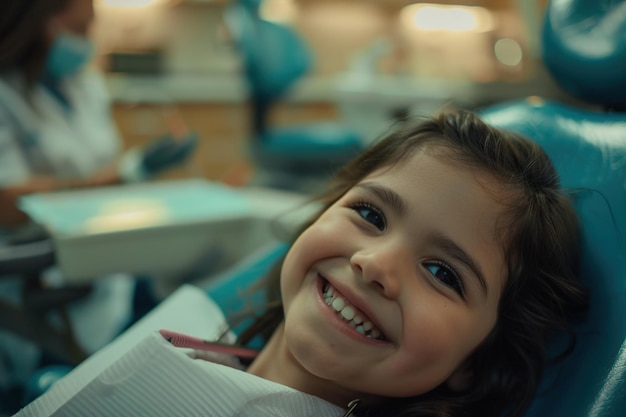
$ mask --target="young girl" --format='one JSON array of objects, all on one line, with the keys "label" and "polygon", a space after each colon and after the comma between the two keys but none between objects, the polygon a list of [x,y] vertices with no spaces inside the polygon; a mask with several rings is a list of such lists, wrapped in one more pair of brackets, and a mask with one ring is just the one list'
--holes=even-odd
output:
[{"label": "young girl", "polygon": [[[67,415],[82,415],[107,410],[106,414],[317,417],[322,416],[391,417],[520,416],[532,399],[548,357],[546,348],[555,333],[569,330],[568,320],[586,307],[586,295],[576,278],[578,258],[578,222],[570,201],[559,188],[557,175],[548,157],[535,142],[490,127],[470,112],[446,113],[389,135],[342,169],[323,200],[323,208],[301,232],[268,280],[269,307],[238,339],[241,346],[260,336],[266,344],[244,371],[192,360],[158,337],[131,351],[103,373],[102,379],[82,390],[83,396],[62,410]],[[36,415],[45,406],[35,403],[22,416]],[[220,363],[232,365],[232,358],[219,357]]]},{"label": "young girl", "polygon": [[579,243],[577,217],[568,197],[559,187],[558,176],[548,157],[536,143],[489,126],[469,112],[446,113],[389,135],[341,170],[329,192],[322,199],[324,207],[296,239],[283,261],[270,277],[274,290],[269,292],[273,306],[240,336],[242,345],[259,335],[268,341],[247,372],[284,384],[342,406],[359,399],[356,416],[498,416],[505,412],[518,417],[531,401],[546,361],[546,347],[555,331],[569,331],[568,318],[586,309],[586,295],[576,279]]}]

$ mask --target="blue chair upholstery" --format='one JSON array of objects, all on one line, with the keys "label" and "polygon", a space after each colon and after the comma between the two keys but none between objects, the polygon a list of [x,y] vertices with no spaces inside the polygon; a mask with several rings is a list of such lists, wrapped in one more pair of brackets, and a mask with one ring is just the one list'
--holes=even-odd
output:
[{"label": "blue chair upholstery", "polygon": [[551,374],[543,395],[539,395],[528,417],[558,416],[579,417],[624,417],[626,410],[626,249],[624,238],[626,234],[626,114],[591,113],[566,107],[556,103],[527,100],[485,110],[482,115],[493,124],[525,135],[540,143],[552,158],[560,175],[563,186],[575,192],[576,207],[582,221],[583,243],[581,265],[582,277],[590,291],[590,313],[587,321],[578,328],[578,345],[572,356],[565,361],[558,371],[558,375]]},{"label": "blue chair upholstery", "polygon": [[561,86],[575,96],[592,103],[612,108],[616,107],[624,110],[626,86],[625,70],[626,66],[626,4],[623,0],[611,1],[557,0],[550,3],[544,25],[542,44],[543,52],[543,61]]},{"label": "blue chair upholstery", "polygon": [[574,193],[576,207],[581,219],[583,240],[581,266],[582,278],[590,291],[590,310],[588,320],[577,326],[578,344],[572,355],[545,375],[540,392],[527,413],[527,417],[561,416],[574,417],[624,417],[626,413],[626,122],[626,106],[626,1],[608,2],[557,0],[548,5],[543,36],[543,59],[557,82],[571,94],[610,110],[583,110],[536,98],[502,104],[482,111],[482,116],[492,124],[524,135],[538,142],[548,152],[560,174],[562,185]]},{"label": "blue chair upholstery", "polygon": [[[250,293],[251,289],[259,280],[265,276],[279,259],[287,253],[288,245],[284,243],[275,243],[261,249],[244,260],[238,265],[211,280],[205,288],[208,294],[216,303],[224,313],[226,317],[234,317],[244,309],[263,306],[265,301],[262,293]],[[237,334],[237,328],[233,329]]]},{"label": "blue chair upholstery", "polygon": [[295,187],[283,184],[272,184],[272,173],[277,173],[284,179],[285,175],[293,177],[309,176],[326,178],[339,166],[359,152],[364,145],[356,131],[336,121],[327,121],[281,127],[268,126],[268,114],[274,104],[283,98],[310,69],[313,63],[312,55],[305,41],[290,27],[263,20],[259,14],[260,0],[240,0],[227,8],[224,15],[225,24],[243,61],[244,73],[248,88],[252,114],[252,136],[251,157],[260,169],[270,174],[269,186],[282,185],[286,188],[297,188],[298,181],[295,177]]}]

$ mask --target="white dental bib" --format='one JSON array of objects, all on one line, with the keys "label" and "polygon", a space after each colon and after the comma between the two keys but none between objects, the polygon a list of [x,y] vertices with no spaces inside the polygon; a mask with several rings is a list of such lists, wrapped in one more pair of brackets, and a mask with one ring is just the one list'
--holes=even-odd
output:
[{"label": "white dental bib", "polygon": [[[55,384],[42,396],[20,411],[16,416],[23,417],[65,416],[177,416],[252,417],[341,417],[346,411],[322,399],[248,373],[239,369],[195,357],[210,358],[204,352],[176,347],[163,338],[155,328],[163,326],[186,332],[198,331],[198,324],[188,324],[191,316],[215,319],[211,328],[224,321],[220,311],[204,293],[186,286],[182,288],[125,335],[106,351],[99,353]],[[214,360],[229,362],[228,355],[216,355]]]}]

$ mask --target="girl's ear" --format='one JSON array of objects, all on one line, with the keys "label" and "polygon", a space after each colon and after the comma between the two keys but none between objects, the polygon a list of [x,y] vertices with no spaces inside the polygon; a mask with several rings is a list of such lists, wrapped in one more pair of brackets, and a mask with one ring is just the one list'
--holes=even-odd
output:
[{"label": "girl's ear", "polygon": [[461,392],[465,391],[470,388],[473,378],[473,371],[469,368],[467,361],[459,366],[449,378],[445,382],[446,386],[451,390],[455,392]]}]

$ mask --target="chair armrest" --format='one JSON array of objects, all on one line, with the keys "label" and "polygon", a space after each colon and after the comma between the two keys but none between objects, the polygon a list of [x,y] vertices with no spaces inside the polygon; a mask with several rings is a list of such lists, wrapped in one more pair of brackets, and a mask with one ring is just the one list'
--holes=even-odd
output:
[{"label": "chair armrest", "polygon": [[4,275],[29,274],[39,272],[55,263],[55,252],[53,242],[49,239],[22,244],[9,244],[0,246],[0,277]]}]

